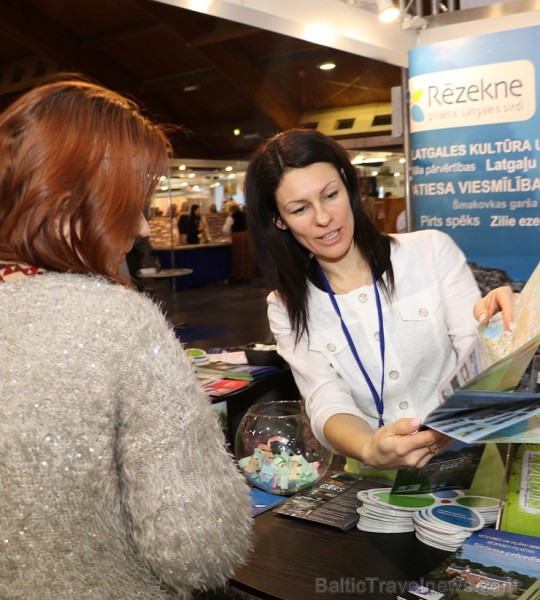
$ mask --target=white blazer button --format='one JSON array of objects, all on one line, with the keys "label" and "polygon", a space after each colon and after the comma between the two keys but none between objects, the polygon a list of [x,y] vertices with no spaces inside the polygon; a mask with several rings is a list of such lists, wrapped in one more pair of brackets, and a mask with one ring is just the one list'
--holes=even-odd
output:
[{"label": "white blazer button", "polygon": [[402,410],[406,410],[409,406],[408,402],[406,401],[401,401],[399,404],[399,408]]},{"label": "white blazer button", "polygon": [[393,370],[389,372],[389,375],[390,379],[395,380],[399,378],[399,372],[395,370]]},{"label": "white blazer button", "polygon": [[428,309],[424,307],[421,307],[418,312],[419,316],[423,317],[427,317],[429,313]]},{"label": "white blazer button", "polygon": [[336,348],[335,344],[329,343],[327,346],[328,351],[333,352],[335,352]]},{"label": "white blazer button", "polygon": [[360,294],[358,298],[359,302],[364,303],[366,303],[368,299],[368,298],[367,294],[363,293],[361,294]]},{"label": "white blazer button", "polygon": [[378,331],[374,333],[374,339],[377,341],[379,341],[380,337],[380,333]]}]

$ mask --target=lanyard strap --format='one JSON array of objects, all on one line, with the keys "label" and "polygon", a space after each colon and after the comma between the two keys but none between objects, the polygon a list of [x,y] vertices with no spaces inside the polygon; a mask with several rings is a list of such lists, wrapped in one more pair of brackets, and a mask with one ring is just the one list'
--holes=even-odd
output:
[{"label": "lanyard strap", "polygon": [[356,362],[361,371],[370,390],[377,410],[379,427],[384,426],[384,418],[383,420],[384,406],[383,400],[384,384],[385,350],[385,343],[381,300],[375,276],[372,274],[377,310],[379,326],[379,340],[382,368],[380,394],[378,393],[359,356],[356,348],[349,331],[344,321],[334,293],[323,270],[319,264],[319,268],[325,289],[329,296],[335,311],[339,318],[342,329]]}]

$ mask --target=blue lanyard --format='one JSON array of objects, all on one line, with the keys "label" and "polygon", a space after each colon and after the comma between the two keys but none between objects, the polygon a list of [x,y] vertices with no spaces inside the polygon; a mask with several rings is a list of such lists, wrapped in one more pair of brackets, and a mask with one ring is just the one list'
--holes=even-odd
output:
[{"label": "blue lanyard", "polygon": [[379,419],[379,427],[385,426],[383,417],[384,409],[383,397],[384,385],[385,345],[383,321],[381,301],[376,279],[373,273],[372,274],[377,310],[379,325],[379,339],[382,368],[381,382],[379,395],[359,356],[349,331],[344,321],[334,293],[323,270],[319,264],[319,268],[325,289],[328,294],[333,305],[334,309],[340,320],[342,329],[356,362],[360,369],[371,392],[377,411]]}]

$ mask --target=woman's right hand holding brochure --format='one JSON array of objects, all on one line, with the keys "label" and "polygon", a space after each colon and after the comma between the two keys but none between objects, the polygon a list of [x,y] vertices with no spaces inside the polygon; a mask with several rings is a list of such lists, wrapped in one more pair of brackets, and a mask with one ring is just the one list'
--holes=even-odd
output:
[{"label": "woman's right hand holding brochure", "polygon": [[511,286],[501,286],[490,291],[481,299],[477,301],[474,307],[473,313],[478,322],[482,325],[486,325],[491,317],[500,311],[502,314],[503,322],[505,330],[512,331],[514,326],[513,319],[513,298],[514,294]]}]

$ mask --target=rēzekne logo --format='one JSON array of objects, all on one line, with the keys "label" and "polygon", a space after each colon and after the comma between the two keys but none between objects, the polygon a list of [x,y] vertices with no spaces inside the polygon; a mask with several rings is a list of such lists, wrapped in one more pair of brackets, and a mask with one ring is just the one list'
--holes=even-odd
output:
[{"label": "r\u0113zekne logo", "polygon": [[420,122],[424,121],[425,117],[424,112],[419,104],[421,100],[424,93],[422,89],[418,89],[412,93],[410,103],[411,101],[411,116],[412,120],[416,122]]}]

